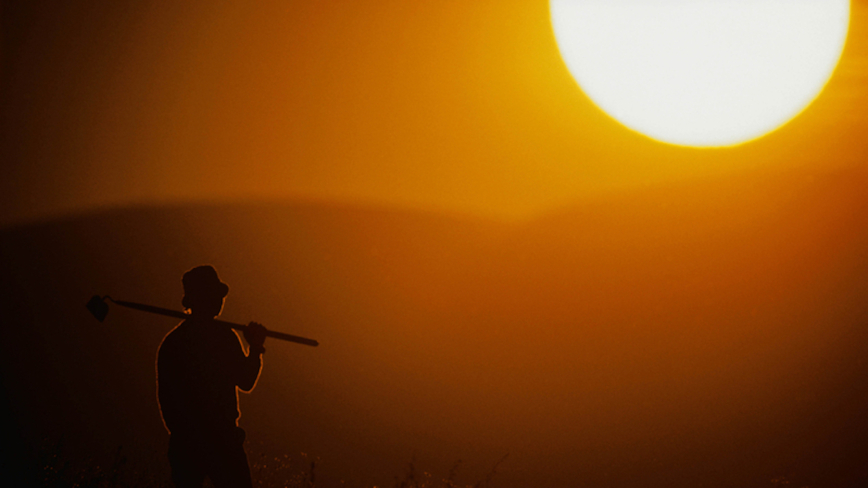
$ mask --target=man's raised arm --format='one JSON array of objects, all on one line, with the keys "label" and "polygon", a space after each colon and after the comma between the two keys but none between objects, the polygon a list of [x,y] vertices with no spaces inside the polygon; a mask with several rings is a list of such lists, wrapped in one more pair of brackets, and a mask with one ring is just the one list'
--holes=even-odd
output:
[{"label": "man's raised arm", "polygon": [[260,324],[255,322],[251,322],[244,331],[244,336],[249,345],[249,353],[241,362],[237,386],[243,391],[248,392],[253,389],[258,379],[261,370],[262,362],[261,356],[265,350],[263,346],[267,331],[265,327]]}]

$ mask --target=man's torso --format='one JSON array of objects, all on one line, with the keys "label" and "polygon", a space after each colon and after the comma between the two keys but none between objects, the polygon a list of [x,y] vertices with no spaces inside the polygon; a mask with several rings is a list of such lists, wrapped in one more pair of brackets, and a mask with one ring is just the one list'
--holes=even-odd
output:
[{"label": "man's torso", "polygon": [[237,391],[239,363],[245,356],[237,335],[231,329],[211,323],[198,323],[187,320],[171,331],[164,339],[159,349],[157,365],[159,403],[166,426],[173,434],[183,431],[190,433],[234,429],[239,416]]}]

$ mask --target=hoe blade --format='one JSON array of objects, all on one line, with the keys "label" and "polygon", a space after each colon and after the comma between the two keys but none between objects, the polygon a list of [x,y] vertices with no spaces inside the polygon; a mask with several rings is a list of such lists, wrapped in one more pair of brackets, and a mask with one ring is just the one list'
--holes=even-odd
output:
[{"label": "hoe blade", "polygon": [[89,301],[86,305],[86,307],[99,322],[103,322],[108,312],[109,308],[108,304],[100,297],[98,295],[94,295]]}]

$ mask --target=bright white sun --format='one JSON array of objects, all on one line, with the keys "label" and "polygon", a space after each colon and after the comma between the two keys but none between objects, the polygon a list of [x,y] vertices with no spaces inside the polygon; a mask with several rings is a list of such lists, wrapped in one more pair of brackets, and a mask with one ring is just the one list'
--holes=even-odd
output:
[{"label": "bright white sun", "polygon": [[795,117],[819,95],[837,65],[846,40],[850,15],[850,0],[551,0],[551,17],[555,35],[565,64],[583,90],[600,108],[627,127],[659,141],[686,146],[714,147],[739,144],[766,135]]}]

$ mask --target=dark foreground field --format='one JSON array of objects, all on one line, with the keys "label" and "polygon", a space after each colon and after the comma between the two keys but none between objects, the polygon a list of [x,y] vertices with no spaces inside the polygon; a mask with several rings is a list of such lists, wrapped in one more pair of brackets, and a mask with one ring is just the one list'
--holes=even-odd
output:
[{"label": "dark foreground field", "polygon": [[5,229],[0,236],[0,294],[3,308],[2,377],[6,458],[17,473],[32,469],[23,461],[39,458],[40,467],[70,465],[57,479],[84,476],[104,484],[118,483],[156,485],[168,478],[163,457],[167,440],[155,402],[154,359],[157,346],[174,321],[114,307],[101,325],[83,307],[93,293],[179,309],[182,272],[201,263],[212,263],[231,288],[223,317],[237,321],[257,320],[274,329],[320,340],[320,348],[268,342],[263,374],[253,395],[242,395],[242,426],[247,430],[255,476],[267,486],[308,485],[313,460],[316,486],[388,486],[408,479],[408,462],[414,460],[416,482],[445,480],[458,459],[463,460],[452,479],[460,485],[484,481],[498,462],[494,486],[721,486],[865,486],[868,473],[868,174],[852,172],[830,175],[737,179],[710,185],[660,189],[581,204],[520,225],[464,217],[369,207],[294,203],[214,205],[120,209]]}]

